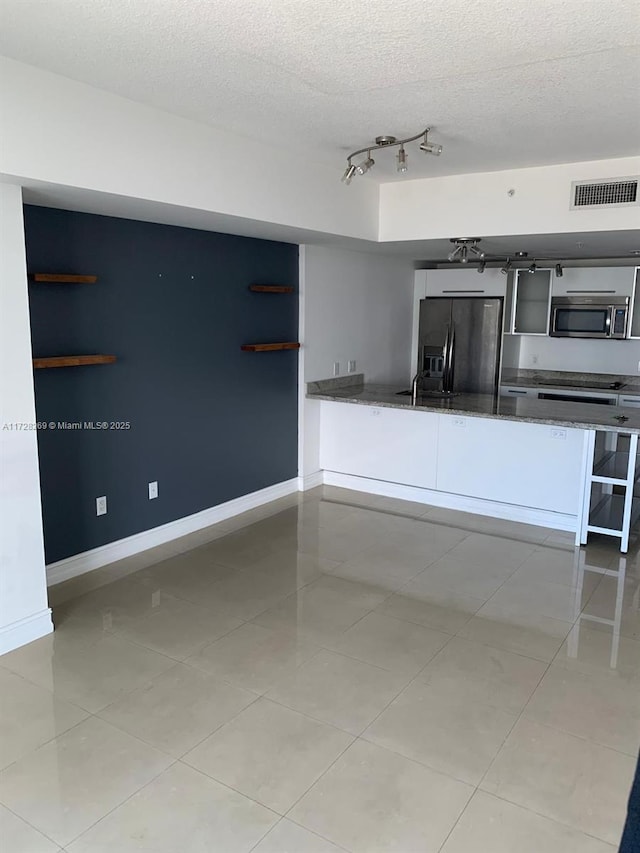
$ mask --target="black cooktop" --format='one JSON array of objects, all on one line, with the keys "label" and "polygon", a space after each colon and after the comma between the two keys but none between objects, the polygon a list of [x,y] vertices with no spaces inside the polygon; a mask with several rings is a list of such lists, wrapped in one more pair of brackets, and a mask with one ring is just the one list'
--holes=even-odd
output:
[{"label": "black cooktop", "polygon": [[607,382],[588,380],[574,380],[572,381],[539,381],[535,382],[536,385],[562,387],[592,390],[619,390],[626,385],[621,382]]}]

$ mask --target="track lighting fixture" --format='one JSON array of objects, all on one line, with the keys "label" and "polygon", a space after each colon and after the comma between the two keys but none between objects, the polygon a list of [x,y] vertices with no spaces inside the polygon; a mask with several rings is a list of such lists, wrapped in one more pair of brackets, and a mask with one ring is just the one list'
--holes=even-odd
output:
[{"label": "track lighting fixture", "polygon": [[512,262],[510,258],[507,258],[505,264],[501,269],[501,273],[504,275],[508,275],[510,271],[512,266]]},{"label": "track lighting fixture", "polygon": [[486,262],[483,258],[478,266],[477,271],[480,274],[484,273],[486,266]]},{"label": "track lighting fixture", "polygon": [[536,272],[537,268],[536,261],[532,262],[528,269],[528,273],[533,274]]},{"label": "track lighting fixture", "polygon": [[481,238],[473,238],[451,238],[449,241],[455,245],[454,249],[448,256],[449,262],[457,261],[464,264],[468,263],[470,254],[479,260],[484,262],[485,253],[477,247]]},{"label": "track lighting fixture", "polygon": [[[363,175],[374,165],[374,161],[371,157],[371,152],[380,149],[399,146],[397,157],[397,171],[403,173],[407,171],[408,156],[404,146],[421,138],[420,151],[437,156],[441,154],[443,149],[442,145],[429,141],[428,136],[431,128],[427,127],[419,133],[405,139],[398,139],[394,136],[386,135],[376,137],[374,145],[370,145],[365,148],[354,151],[347,158],[347,167],[342,178],[343,182],[348,185],[356,174]],[[353,165],[351,160],[361,154],[366,154],[366,159],[358,165]]]},{"label": "track lighting fixture", "polygon": [[555,274],[558,278],[563,276],[563,269],[561,263],[557,263],[555,266]]}]

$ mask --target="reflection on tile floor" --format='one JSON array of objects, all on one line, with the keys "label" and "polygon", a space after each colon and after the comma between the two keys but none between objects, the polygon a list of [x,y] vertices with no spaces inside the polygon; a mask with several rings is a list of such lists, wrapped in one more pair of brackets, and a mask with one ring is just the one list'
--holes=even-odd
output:
[{"label": "reflection on tile floor", "polygon": [[0,836],[12,852],[149,853],[437,853],[615,853],[640,740],[640,563],[637,548],[623,559],[610,540],[596,537],[586,549],[574,549],[571,534],[327,487],[292,497],[51,589],[56,633],[0,658]]}]

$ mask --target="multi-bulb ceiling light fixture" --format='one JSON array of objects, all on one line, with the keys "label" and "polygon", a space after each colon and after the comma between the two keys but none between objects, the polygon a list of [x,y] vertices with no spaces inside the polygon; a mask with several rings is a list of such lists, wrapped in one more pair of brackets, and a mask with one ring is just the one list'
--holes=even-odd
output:
[{"label": "multi-bulb ceiling light fixture", "polygon": [[451,262],[457,261],[464,264],[468,263],[469,255],[475,256],[481,263],[485,257],[485,253],[477,247],[481,238],[451,238],[450,242],[456,246],[449,254],[447,259]]},{"label": "multi-bulb ceiling light fixture", "polygon": [[[404,146],[417,140],[422,139],[419,149],[425,153],[439,156],[443,149],[442,145],[430,142],[427,136],[432,129],[428,127],[419,133],[406,139],[398,139],[394,136],[377,136],[374,144],[352,152],[347,158],[347,166],[341,180],[348,185],[356,174],[363,175],[376,163],[371,155],[372,151],[388,148],[399,147],[397,155],[397,171],[403,173],[407,171],[408,165],[408,157]],[[364,153],[366,157],[360,164],[354,165],[352,159]]]},{"label": "multi-bulb ceiling light fixture", "polygon": [[[476,237],[470,238],[459,238],[450,238],[450,242],[454,244],[454,248],[447,256],[449,262],[457,262],[463,264],[468,264],[469,260],[478,261],[477,272],[484,273],[488,260],[484,251],[479,248],[480,238]],[[500,270],[502,274],[507,275],[512,271],[514,259],[507,257]],[[528,257],[528,252],[520,251],[514,254],[515,262],[524,262]],[[555,262],[555,277],[563,277],[563,268],[561,262]],[[534,259],[526,269],[527,273],[534,274],[539,267]],[[490,259],[494,262],[500,262],[500,258],[494,256]]]}]

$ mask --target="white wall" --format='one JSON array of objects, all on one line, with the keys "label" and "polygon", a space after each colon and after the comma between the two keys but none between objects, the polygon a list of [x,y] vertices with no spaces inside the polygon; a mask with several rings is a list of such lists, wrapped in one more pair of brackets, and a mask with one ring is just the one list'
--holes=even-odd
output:
[{"label": "white wall", "polygon": [[300,247],[300,338],[301,342],[300,371],[299,473],[302,478],[309,477],[319,470],[320,403],[305,399],[306,382],[332,377],[334,361],[340,362],[341,375],[347,374],[347,360],[356,360],[356,371],[364,374],[367,382],[394,383],[409,383],[411,367],[411,333],[414,273],[412,264],[405,258],[374,255],[316,246],[305,245]]},{"label": "white wall", "polygon": [[[516,338],[520,341],[515,347],[509,341],[503,355],[503,367],[516,367],[535,370],[557,370],[614,374],[640,375],[638,364],[640,360],[640,340],[615,341],[559,338],[540,336],[521,335],[523,336],[505,336],[505,341],[510,337]],[[537,363],[532,362],[537,355]]]},{"label": "white wall", "polygon": [[35,412],[21,189],[16,186],[0,184],[0,654],[50,632],[53,627],[47,601],[36,431],[27,429],[10,429],[11,424],[35,424]]},{"label": "white wall", "polygon": [[13,60],[0,58],[0,113],[2,117],[2,145],[0,149],[0,172],[21,184],[36,181],[128,197],[328,233],[371,240],[377,240],[379,191],[376,182],[363,180],[347,187],[340,182],[342,163],[337,169],[310,162],[306,153],[272,147],[198,122],[190,121]]},{"label": "white wall", "polygon": [[[616,159],[493,172],[394,182],[381,185],[379,241],[402,241],[472,235],[493,236],[500,235],[597,231],[640,228],[640,207],[587,210],[570,210],[571,181],[623,177],[640,174],[640,156]],[[516,190],[512,196],[507,195],[510,189]]]},{"label": "white wall", "polygon": [[407,382],[411,367],[410,339],[413,293],[413,264],[407,259],[306,245],[304,249],[304,264],[301,270],[303,282],[305,304],[304,373],[306,382],[333,376],[333,362],[340,361],[341,375],[347,373],[347,360],[357,360],[357,372],[364,372],[369,382]]}]

